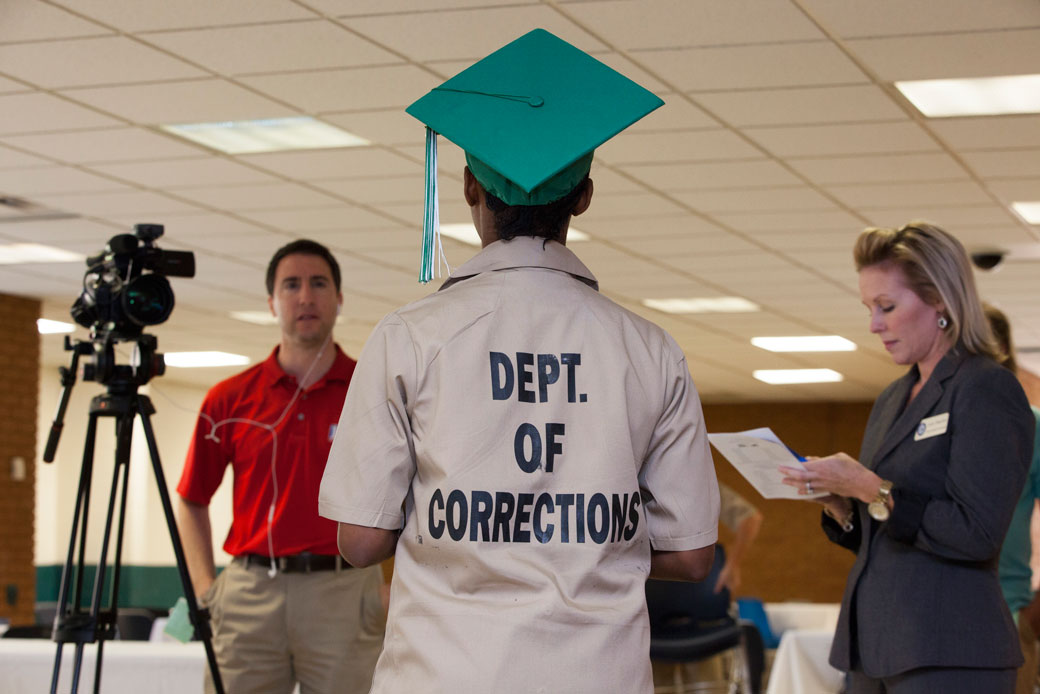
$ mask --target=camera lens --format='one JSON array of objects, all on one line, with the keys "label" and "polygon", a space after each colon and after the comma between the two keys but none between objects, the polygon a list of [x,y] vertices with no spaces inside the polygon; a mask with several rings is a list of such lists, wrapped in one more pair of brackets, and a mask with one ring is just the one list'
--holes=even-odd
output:
[{"label": "camera lens", "polygon": [[138,325],[156,325],[165,321],[172,312],[174,305],[174,296],[169,282],[164,276],[155,274],[140,275],[131,281],[126,287],[123,293],[123,306],[125,314],[132,322]]}]

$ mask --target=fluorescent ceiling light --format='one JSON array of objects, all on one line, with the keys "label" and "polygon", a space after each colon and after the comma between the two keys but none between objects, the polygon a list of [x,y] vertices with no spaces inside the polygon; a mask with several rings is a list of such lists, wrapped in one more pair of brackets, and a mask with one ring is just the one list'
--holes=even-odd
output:
[{"label": "fluorescent ceiling light", "polygon": [[233,311],[228,314],[232,319],[257,325],[269,326],[278,324],[278,319],[268,311]]},{"label": "fluorescent ceiling light", "polygon": [[[454,223],[452,224],[441,224],[439,228],[442,235],[456,240],[466,244],[478,247],[481,245],[478,233],[473,225],[469,223]],[[567,242],[578,241],[588,241],[590,237],[585,233],[573,227],[569,227],[567,234]]]},{"label": "fluorescent ceiling light", "polygon": [[75,329],[75,324],[64,322],[41,318],[37,320],[38,334],[51,334],[72,333]]},{"label": "fluorescent ceiling light", "polygon": [[663,312],[675,314],[710,313],[739,313],[760,311],[760,306],[741,297],[696,297],[689,298],[647,299],[642,300],[643,305]]},{"label": "fluorescent ceiling light", "polygon": [[172,125],[160,125],[163,130],[213,149],[230,154],[240,154],[295,150],[362,146],[372,144],[363,138],[308,117],[287,118]]},{"label": "fluorescent ceiling light", "polygon": [[772,337],[753,337],[750,342],[755,346],[773,352],[821,352],[854,351],[856,347],[855,343],[836,335],[828,335],[824,336],[794,336]]},{"label": "fluorescent ceiling light", "polygon": [[201,351],[197,352],[167,352],[164,357],[166,366],[187,368],[204,367],[237,366],[249,364],[250,359],[246,356],[217,351]]},{"label": "fluorescent ceiling light", "polygon": [[908,81],[898,81],[894,84],[922,114],[928,117],[985,116],[1028,113],[1040,113],[1040,74],[966,79],[951,79]]},{"label": "fluorescent ceiling light", "polygon": [[1025,221],[1030,224],[1040,225],[1040,202],[1014,202],[1012,205],[1013,210]]},{"label": "fluorescent ceiling light", "polygon": [[753,378],[769,384],[796,384],[838,382],[843,381],[843,375],[831,369],[783,369],[779,370],[753,370]]},{"label": "fluorescent ceiling light", "polygon": [[85,261],[85,256],[55,247],[29,243],[17,243],[13,244],[0,245],[0,264],[18,264],[64,262],[81,262]]}]

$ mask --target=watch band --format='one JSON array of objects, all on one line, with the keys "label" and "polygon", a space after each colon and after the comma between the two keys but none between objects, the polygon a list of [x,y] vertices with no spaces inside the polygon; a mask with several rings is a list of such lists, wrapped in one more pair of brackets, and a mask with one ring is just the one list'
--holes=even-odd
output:
[{"label": "watch band", "polygon": [[891,512],[887,504],[887,502],[891,494],[893,483],[887,480],[882,480],[876,497],[868,504],[868,512],[871,517],[878,521],[884,521],[889,518]]}]

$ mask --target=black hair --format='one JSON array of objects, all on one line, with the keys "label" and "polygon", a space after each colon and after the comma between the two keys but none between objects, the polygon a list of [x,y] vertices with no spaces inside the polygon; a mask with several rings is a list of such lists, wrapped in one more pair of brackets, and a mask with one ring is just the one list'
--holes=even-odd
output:
[{"label": "black hair", "polygon": [[341,277],[340,268],[336,260],[328,248],[317,242],[307,239],[299,239],[288,244],[277,250],[269,262],[266,273],[266,286],[269,296],[273,296],[275,279],[277,268],[282,259],[290,255],[299,254],[317,256],[326,261],[330,268],[334,284],[337,292],[341,290]]},{"label": "black hair", "polygon": [[560,241],[565,225],[573,213],[575,205],[589,184],[590,179],[587,174],[572,190],[563,197],[555,201],[537,206],[508,205],[490,192],[486,192],[485,198],[488,209],[492,212],[496,231],[500,240],[507,240],[520,236],[542,237],[548,240]]}]

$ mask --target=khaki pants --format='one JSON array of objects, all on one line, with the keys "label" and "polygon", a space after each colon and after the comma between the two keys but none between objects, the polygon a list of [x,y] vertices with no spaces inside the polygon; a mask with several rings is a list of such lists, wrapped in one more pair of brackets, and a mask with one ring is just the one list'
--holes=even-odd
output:
[{"label": "khaki pants", "polygon": [[1019,615],[1018,621],[1020,642],[1025,662],[1018,672],[1015,689],[1016,694],[1034,694],[1038,676],[1038,666],[1040,666],[1040,658],[1038,658],[1038,645],[1036,636],[1027,621]]},{"label": "khaki pants", "polygon": [[[280,573],[271,579],[265,566],[245,567],[243,560],[235,559],[219,576],[200,602],[211,610],[213,632],[213,644],[225,691],[229,694],[289,694],[298,680],[301,694],[368,694],[375,664],[381,650],[385,624],[385,614],[380,593],[382,574],[379,567],[305,573]],[[205,691],[210,694],[215,690],[207,667],[205,681]]]}]

